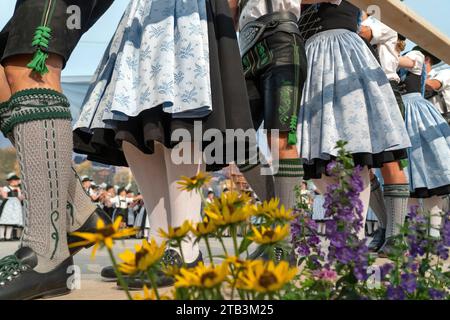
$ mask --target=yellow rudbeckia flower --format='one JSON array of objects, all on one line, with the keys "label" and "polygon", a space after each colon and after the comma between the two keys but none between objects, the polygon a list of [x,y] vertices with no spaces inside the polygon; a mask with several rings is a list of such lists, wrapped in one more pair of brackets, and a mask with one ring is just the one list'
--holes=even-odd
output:
[{"label": "yellow rudbeckia flower", "polygon": [[279,221],[290,222],[294,220],[299,215],[293,214],[293,209],[286,209],[284,205],[280,206],[280,198],[275,198],[268,201],[264,201],[264,203],[257,206],[255,215],[264,216],[273,221]]},{"label": "yellow rudbeckia flower", "polygon": [[176,240],[178,241],[183,239],[188,234],[191,229],[190,222],[186,221],[179,227],[169,227],[169,229],[167,232],[161,229],[159,230],[160,236],[168,240]]},{"label": "yellow rudbeckia flower", "polygon": [[212,222],[218,226],[226,226],[239,223],[244,222],[253,214],[254,210],[253,206],[250,203],[250,197],[246,194],[240,194],[236,192],[231,192],[227,193],[223,193],[219,198],[214,199],[214,202],[208,205],[205,209],[205,213],[212,221]]},{"label": "yellow rudbeckia flower", "polygon": [[265,262],[260,260],[255,262],[252,266],[241,273],[237,281],[236,286],[238,289],[263,293],[269,293],[279,291],[296,276],[298,272],[297,268],[290,268],[288,262],[282,261],[276,266],[273,261]]},{"label": "yellow rudbeckia flower", "polygon": [[[151,292],[149,289],[145,284],[143,290],[143,295],[139,294],[141,293],[136,294],[133,296],[133,300],[140,301],[144,301],[142,300],[149,301],[153,301],[157,300],[157,297],[154,289],[151,289]],[[170,296],[166,295],[161,295],[160,298],[162,300],[172,300]]]},{"label": "yellow rudbeckia flower", "polygon": [[97,222],[97,229],[95,233],[79,232],[73,232],[72,235],[86,240],[71,244],[69,247],[71,248],[80,247],[84,247],[91,244],[95,244],[94,245],[92,253],[92,257],[94,257],[99,247],[104,246],[111,250],[113,248],[114,240],[121,239],[137,234],[137,229],[133,228],[119,229],[122,221],[122,217],[120,215],[112,225],[106,225],[100,218]]},{"label": "yellow rudbeckia flower", "polygon": [[199,172],[196,176],[190,178],[185,176],[182,176],[180,181],[178,183],[180,186],[180,190],[187,191],[199,190],[212,179],[212,176],[203,172]]},{"label": "yellow rudbeckia flower", "polygon": [[187,288],[191,287],[204,288],[209,289],[220,285],[227,280],[228,272],[228,264],[225,262],[218,266],[206,266],[201,262],[197,267],[190,269],[181,268],[180,274],[175,276],[176,281],[175,288]]},{"label": "yellow rudbeckia flower", "polygon": [[208,236],[216,231],[217,231],[217,227],[213,222],[206,218],[201,222],[194,226],[191,226],[191,230],[196,237],[199,238]]},{"label": "yellow rudbeckia flower", "polygon": [[253,236],[249,237],[249,239],[259,244],[273,244],[281,241],[285,239],[289,235],[290,231],[290,226],[286,225],[282,227],[278,225],[275,229],[268,227],[264,227],[264,225],[261,229],[255,228],[257,227],[252,227],[254,234]]},{"label": "yellow rudbeckia flower", "polygon": [[227,256],[225,260],[229,265],[234,267],[234,270],[241,270],[249,268],[258,260],[242,260],[241,258],[234,256]]},{"label": "yellow rudbeckia flower", "polygon": [[258,205],[257,208],[255,215],[262,215],[267,216],[271,214],[271,213],[279,208],[280,200],[279,198],[273,198],[269,201],[265,201],[261,204]]},{"label": "yellow rudbeckia flower", "polygon": [[143,240],[142,245],[136,245],[135,248],[136,252],[135,253],[129,250],[127,250],[119,255],[119,257],[123,262],[119,265],[119,269],[122,273],[127,274],[134,274],[138,272],[146,272],[150,268],[161,260],[165,252],[166,244],[164,243],[159,247],[156,242],[153,238],[150,243],[146,240]]}]

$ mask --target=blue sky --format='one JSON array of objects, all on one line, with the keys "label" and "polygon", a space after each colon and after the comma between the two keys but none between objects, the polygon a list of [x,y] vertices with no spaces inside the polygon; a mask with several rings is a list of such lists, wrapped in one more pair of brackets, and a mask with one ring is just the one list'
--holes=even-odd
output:
[{"label": "blue sky", "polygon": [[[94,27],[86,34],[73,54],[64,72],[64,75],[91,75],[95,70],[99,62],[108,43],[111,38],[120,19],[129,1],[130,0],[116,0],[110,9]],[[446,0],[405,0],[405,3],[411,8],[433,24],[450,37],[450,21],[448,14],[450,11],[450,1]],[[0,10],[0,28],[2,28],[11,16],[15,5],[16,0],[1,0],[2,4]]]}]

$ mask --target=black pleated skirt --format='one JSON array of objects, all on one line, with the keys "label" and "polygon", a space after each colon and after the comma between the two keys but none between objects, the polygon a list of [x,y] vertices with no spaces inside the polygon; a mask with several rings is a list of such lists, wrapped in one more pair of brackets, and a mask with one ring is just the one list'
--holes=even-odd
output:
[{"label": "black pleated skirt", "polygon": [[[89,160],[116,166],[128,166],[127,162],[122,150],[123,141],[129,142],[146,154],[153,154],[155,142],[161,143],[168,148],[174,148],[180,141],[171,141],[172,133],[178,129],[186,129],[193,135],[195,122],[201,121],[203,132],[209,129],[217,129],[225,135],[226,130],[233,129],[253,130],[253,125],[237,39],[233,21],[227,1],[217,0],[207,0],[208,27],[212,102],[212,112],[204,118],[186,119],[173,118],[171,114],[164,112],[162,106],[153,108],[142,112],[137,117],[129,117],[127,121],[114,121],[110,129],[96,129],[82,128],[74,130],[74,140],[75,152],[87,155]],[[223,160],[218,163],[208,163],[208,170],[212,171],[220,169],[236,159],[225,155]],[[247,138],[246,151],[251,146]],[[209,143],[202,143],[205,148]]]}]

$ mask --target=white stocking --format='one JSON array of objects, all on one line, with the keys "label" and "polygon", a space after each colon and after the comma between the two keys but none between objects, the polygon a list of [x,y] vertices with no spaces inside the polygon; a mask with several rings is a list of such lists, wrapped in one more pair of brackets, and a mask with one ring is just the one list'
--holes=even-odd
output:
[{"label": "white stocking", "polygon": [[4,240],[5,238],[5,231],[6,227],[4,226],[0,226],[0,240]]},{"label": "white stocking", "polygon": [[144,203],[149,220],[150,228],[149,239],[154,238],[159,244],[164,241],[159,234],[159,229],[168,230],[168,212],[170,212],[169,193],[167,181],[166,170],[164,155],[164,148],[160,143],[155,143],[155,150],[154,154],[150,155],[145,154],[128,142],[123,142],[123,150],[129,165],[139,187],[144,199]]},{"label": "white stocking", "polygon": [[365,237],[365,225],[368,211],[369,207],[371,189],[370,180],[370,176],[369,169],[365,166],[361,173],[361,177],[363,182],[363,190],[360,195],[360,198],[363,204],[362,221],[362,227],[358,235],[359,239],[364,239]]},{"label": "white stocking", "polygon": [[7,240],[11,240],[12,238],[13,227],[12,226],[8,226],[6,227],[5,238]]},{"label": "white stocking", "polygon": [[[165,149],[165,156],[166,170],[170,199],[170,207],[169,224],[173,227],[179,227],[186,221],[196,223],[201,221],[201,196],[196,192],[181,191],[178,183],[182,176],[193,177],[200,171],[204,171],[205,167],[202,163],[202,154],[198,148],[194,148],[194,144],[190,142],[182,142],[175,149],[171,150]],[[192,263],[199,257],[200,251],[198,243],[194,243],[194,239],[191,235],[189,240],[182,243],[182,250],[186,263]],[[177,157],[180,153],[180,150],[191,151],[191,158],[188,163],[178,164],[174,164],[172,160],[172,154]]]},{"label": "white stocking", "polygon": [[442,221],[442,216],[444,213],[443,209],[445,198],[436,196],[431,198],[423,199],[423,209],[425,214],[430,214],[430,224],[431,224],[429,232],[431,237],[440,238],[440,232]]}]

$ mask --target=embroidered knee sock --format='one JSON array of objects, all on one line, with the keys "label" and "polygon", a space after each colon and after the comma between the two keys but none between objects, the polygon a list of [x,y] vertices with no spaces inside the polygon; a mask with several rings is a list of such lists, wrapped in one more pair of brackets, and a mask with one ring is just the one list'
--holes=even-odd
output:
[{"label": "embroidered knee sock", "polygon": [[68,228],[69,232],[73,232],[77,230],[84,225],[87,220],[93,213],[96,209],[96,205],[92,201],[83,188],[79,177],[75,170],[72,167],[72,174],[70,178],[68,190],[67,211],[67,218]]},{"label": "embroidered knee sock", "polygon": [[66,211],[69,180],[71,176],[72,146],[73,142],[69,103],[65,96],[52,90],[43,89],[20,91],[11,97],[9,118],[2,124],[2,129],[6,134],[13,133],[15,143],[22,176],[23,191],[25,196],[25,212],[26,220],[22,243],[22,247],[30,247],[38,256],[38,265],[34,270],[44,273],[52,270],[70,256],[67,246],[67,219]]},{"label": "embroidered knee sock", "polygon": [[402,227],[403,227],[408,209],[408,202],[410,194],[409,185],[405,184],[394,184],[392,185],[384,185],[384,196],[386,205],[387,213],[386,238],[387,238],[399,235]]},{"label": "embroidered knee sock", "polygon": [[269,171],[271,167],[263,165],[264,161],[260,161],[259,159],[264,159],[264,157],[261,153],[257,161],[250,161],[249,159],[248,164],[238,165],[239,170],[244,176],[250,186],[256,194],[261,201],[269,200],[275,197],[274,184],[274,178],[272,174],[268,174],[262,175],[263,171]]},{"label": "embroidered knee sock", "polygon": [[[84,190],[82,186],[81,182],[76,172],[72,167],[72,170],[75,178],[71,178],[69,182],[68,197],[67,210],[67,214],[68,232],[73,232],[79,229],[87,220],[92,214],[95,211],[96,207]],[[0,114],[3,114],[2,110],[7,110],[3,108],[5,108],[9,105],[9,101],[4,103],[0,103]],[[9,135],[12,144],[15,146],[14,135]]]},{"label": "embroidered knee sock", "polygon": [[295,192],[295,188],[301,185],[303,178],[303,173],[304,175],[302,160],[300,159],[280,159],[279,164],[278,173],[274,174],[275,194],[280,200],[280,204],[285,206],[288,209],[294,208],[296,203]]},{"label": "embroidered knee sock", "polygon": [[374,212],[378,219],[379,225],[381,229],[386,229],[387,219],[385,202],[384,201],[383,192],[381,186],[377,177],[371,180],[371,190],[370,203],[370,207]]}]

